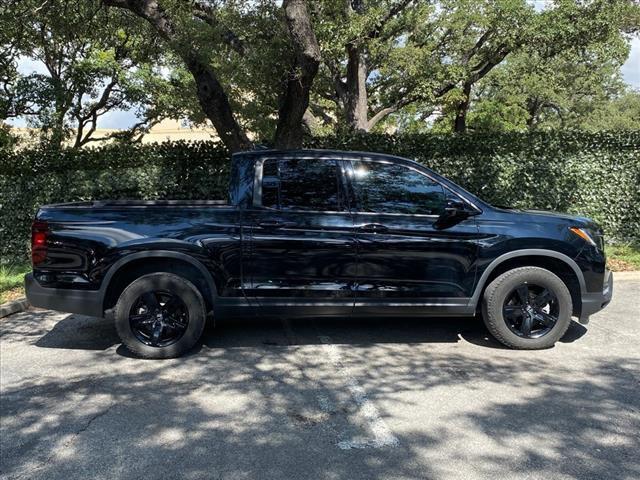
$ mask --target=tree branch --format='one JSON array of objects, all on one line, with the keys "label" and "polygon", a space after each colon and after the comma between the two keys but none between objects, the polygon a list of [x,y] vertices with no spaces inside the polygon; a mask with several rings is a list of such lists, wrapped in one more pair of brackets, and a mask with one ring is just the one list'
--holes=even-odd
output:
[{"label": "tree branch", "polygon": [[101,137],[88,138],[81,144],[84,145],[93,142],[115,140],[121,141],[140,142],[146,133],[155,125],[161,121],[158,119],[151,120],[147,118],[135,124],[128,129],[123,131],[112,132],[108,135]]},{"label": "tree branch", "polygon": [[373,39],[379,37],[384,27],[387,23],[401,12],[413,2],[413,0],[400,0],[399,2],[390,8],[382,18],[377,21],[373,29],[369,31],[366,35],[367,38]]},{"label": "tree branch", "polygon": [[252,144],[236,120],[226,93],[214,70],[207,61],[201,58],[199,53],[194,47],[183,44],[176,32],[176,27],[167,13],[159,4],[157,0],[102,0],[105,5],[129,10],[147,21],[181,58],[193,77],[197,87],[197,97],[204,112],[211,121],[222,141],[232,152],[249,149]]},{"label": "tree branch", "polygon": [[497,65],[502,62],[511,51],[505,44],[499,46],[497,50],[484,61],[478,64],[474,67],[472,69],[468,82],[475,83],[482,78]]},{"label": "tree branch", "polygon": [[210,5],[197,0],[193,2],[193,12],[194,16],[202,20],[210,26],[221,30],[221,38],[228,46],[242,57],[244,57],[246,53],[245,45],[235,32],[226,26],[217,21],[215,9]]},{"label": "tree branch", "polygon": [[397,111],[406,106],[419,100],[419,96],[408,96],[392,105],[388,107],[383,108],[376,113],[368,122],[368,130],[372,129],[376,124],[389,115]]},{"label": "tree branch", "polygon": [[[76,135],[76,139],[74,143],[74,148],[77,148],[85,144],[97,128],[97,118],[113,108],[116,104],[111,105],[110,107],[104,110],[108,103],[112,92],[118,82],[118,78],[115,74],[109,83],[104,88],[98,101],[92,105],[84,115],[78,113],[76,117],[78,121],[78,125]],[[86,126],[89,122],[91,120],[91,127],[83,137],[84,126]],[[79,102],[78,109],[81,110],[82,94],[78,100]]]},{"label": "tree branch", "polygon": [[472,57],[473,57],[484,44],[488,40],[492,33],[492,29],[488,29],[478,40],[471,49],[464,54],[462,58],[462,64],[467,65]]}]

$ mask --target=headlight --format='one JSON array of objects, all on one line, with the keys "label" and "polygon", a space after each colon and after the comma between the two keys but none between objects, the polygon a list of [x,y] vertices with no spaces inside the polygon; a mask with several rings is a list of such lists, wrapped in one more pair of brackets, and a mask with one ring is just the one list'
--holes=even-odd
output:
[{"label": "headlight", "polygon": [[589,229],[576,227],[570,227],[570,231],[584,240],[588,243],[597,248],[603,249],[603,241],[602,236],[594,232]]}]

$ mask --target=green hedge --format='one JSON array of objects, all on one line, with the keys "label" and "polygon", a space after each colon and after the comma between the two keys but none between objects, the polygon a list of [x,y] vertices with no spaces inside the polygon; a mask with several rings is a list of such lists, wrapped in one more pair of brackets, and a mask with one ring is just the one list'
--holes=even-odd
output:
[{"label": "green hedge", "polygon": [[[593,218],[603,226],[611,239],[640,241],[640,132],[586,134],[582,132],[541,132],[524,134],[411,135],[397,136],[368,134],[360,136],[316,138],[308,141],[307,147],[383,152],[414,158],[450,178],[491,203],[519,207],[548,209],[582,214]],[[228,152],[215,142],[186,143],[176,142],[157,145],[118,145],[75,151],[22,150],[14,153],[0,153],[0,262],[20,259],[27,255],[30,223],[39,205],[56,202],[99,199],[154,198],[195,199],[225,197],[229,162]]]}]

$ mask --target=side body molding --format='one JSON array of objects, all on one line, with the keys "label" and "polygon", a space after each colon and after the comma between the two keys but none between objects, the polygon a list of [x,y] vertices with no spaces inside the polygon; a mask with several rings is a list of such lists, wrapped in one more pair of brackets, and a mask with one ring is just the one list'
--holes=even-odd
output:
[{"label": "side body molding", "polygon": [[493,260],[485,270],[481,276],[475,288],[473,295],[470,300],[469,305],[475,308],[480,300],[480,296],[490,275],[494,269],[504,262],[517,257],[528,256],[539,256],[555,258],[562,261],[574,271],[579,282],[581,294],[586,291],[584,276],[576,262],[568,256],[556,251],[544,249],[522,249],[506,253]]}]

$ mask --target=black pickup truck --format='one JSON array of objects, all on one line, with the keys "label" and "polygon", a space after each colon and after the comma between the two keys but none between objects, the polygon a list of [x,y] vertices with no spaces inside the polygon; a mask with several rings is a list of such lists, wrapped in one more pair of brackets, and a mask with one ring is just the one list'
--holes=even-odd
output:
[{"label": "black pickup truck", "polygon": [[501,342],[513,348],[534,349],[550,347],[565,334],[573,314],[583,321],[608,303],[612,294],[612,277],[606,266],[601,228],[588,219],[568,215],[494,207],[418,163],[406,159],[374,153],[306,150],[245,152],[233,155],[228,199],[224,201],[94,201],[44,206],[37,212],[32,231],[32,273],[26,276],[27,298],[33,306],[99,317],[112,316],[123,343],[137,355],[150,358],[176,357],[189,350],[201,336],[207,317],[255,311],[261,315],[354,317],[358,316],[482,316],[490,332]]}]

